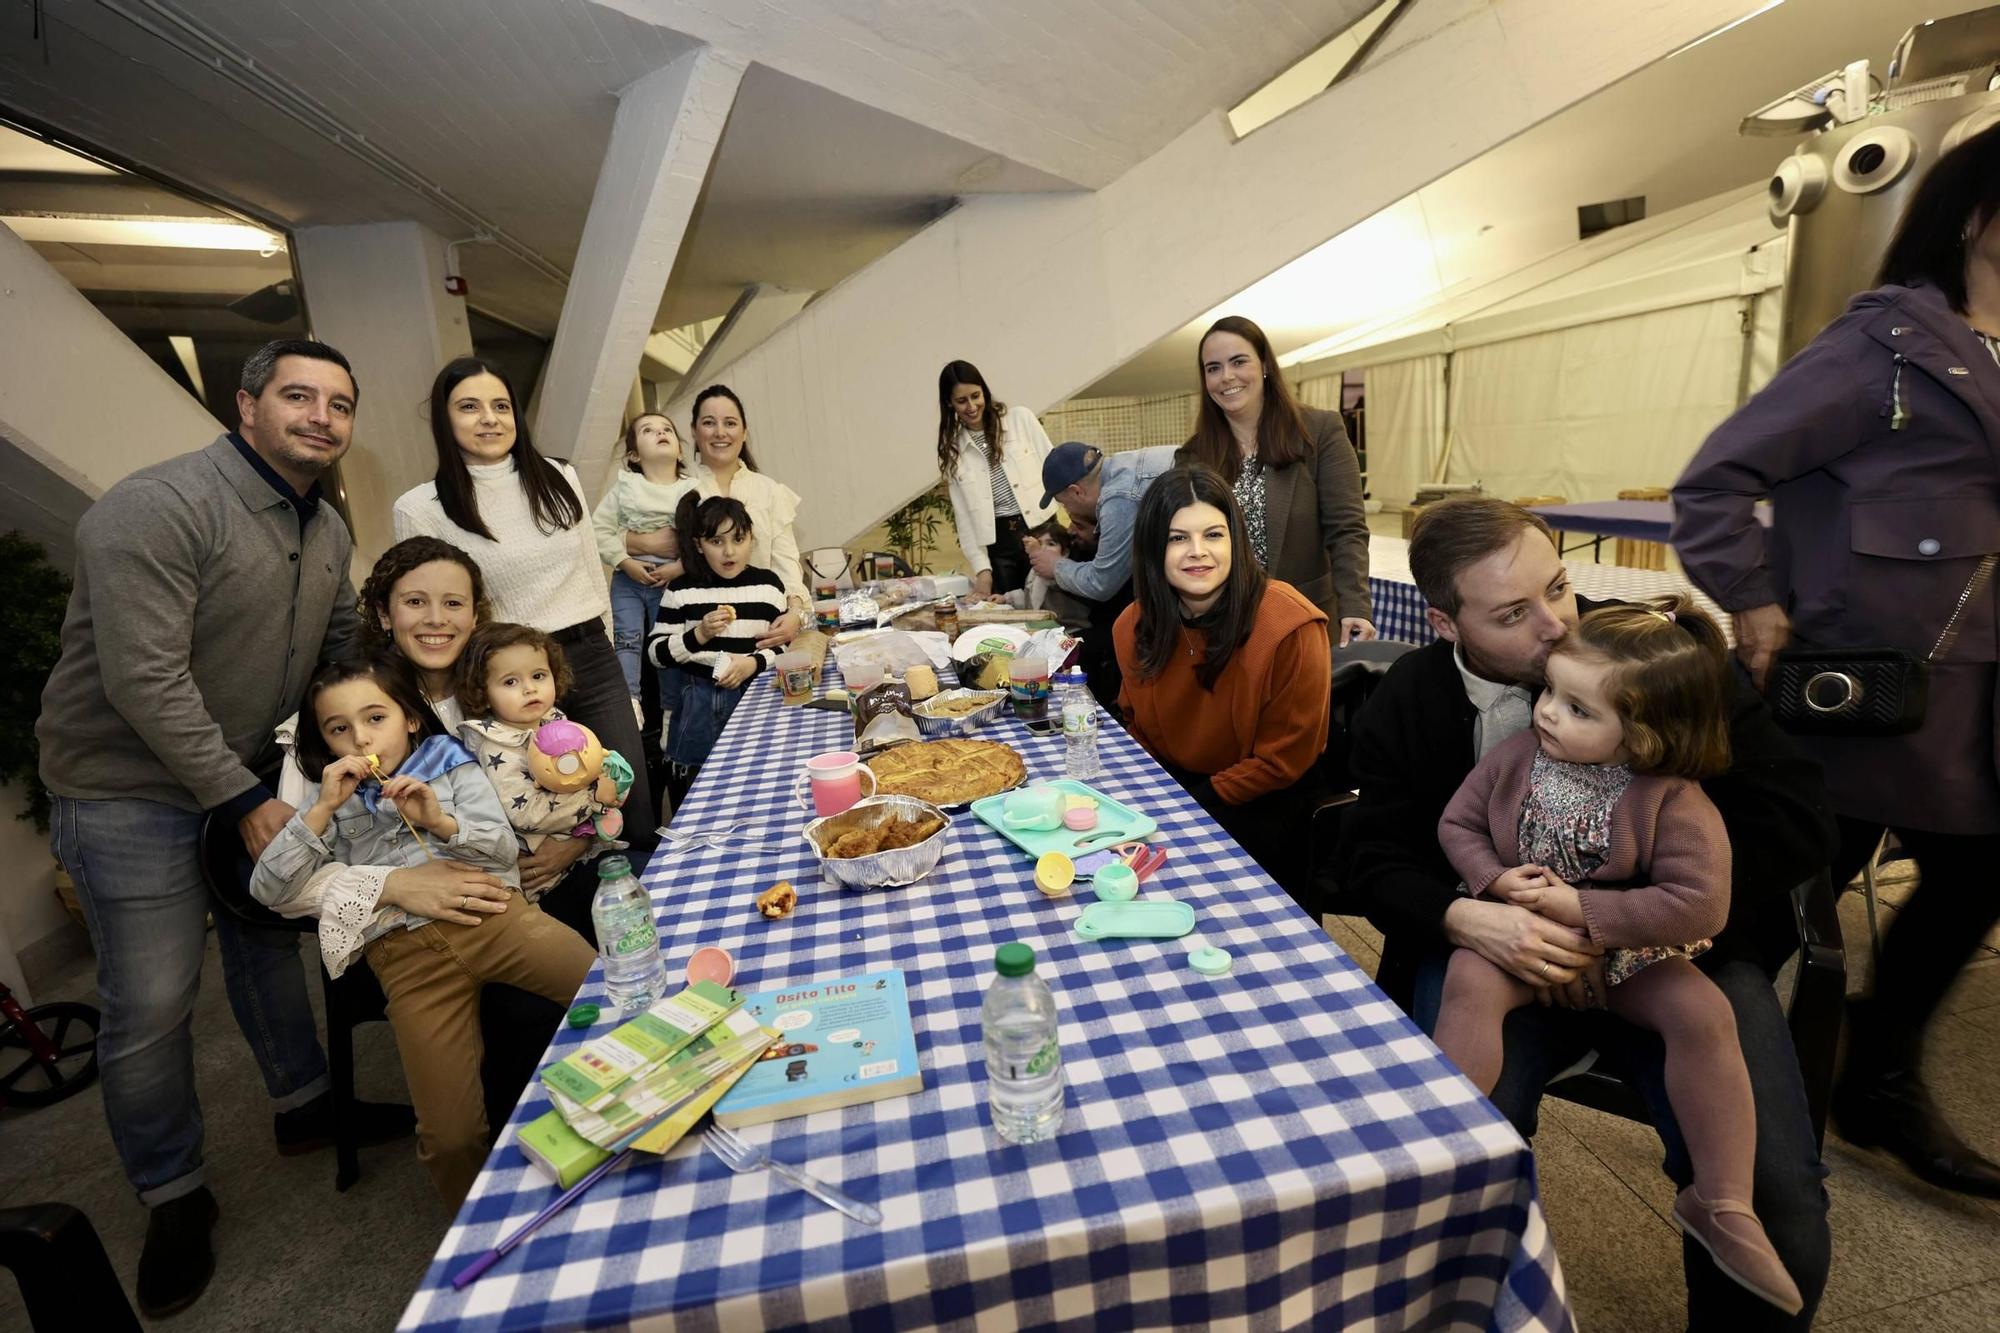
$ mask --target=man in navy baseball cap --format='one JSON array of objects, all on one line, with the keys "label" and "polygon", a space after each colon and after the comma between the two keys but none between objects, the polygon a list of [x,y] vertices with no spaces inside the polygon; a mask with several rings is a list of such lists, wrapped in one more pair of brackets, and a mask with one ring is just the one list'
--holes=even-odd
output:
[{"label": "man in navy baseball cap", "polygon": [[1089,560],[1066,559],[1053,547],[1034,542],[1027,551],[1034,573],[1093,606],[1089,626],[1085,632],[1082,659],[1093,693],[1109,707],[1117,698],[1119,675],[1111,642],[1111,628],[1119,612],[1130,602],[1132,537],[1140,498],[1153,480],[1173,467],[1174,447],[1162,446],[1107,454],[1081,442],[1068,442],[1053,448],[1043,461],[1044,503],[1060,503],[1072,520],[1093,523],[1097,534],[1096,550]]},{"label": "man in navy baseball cap", "polygon": [[[1045,490],[1041,500],[1044,507],[1054,503],[1064,491],[1082,481],[1098,469],[1101,451],[1080,442],[1070,441],[1057,446],[1043,459],[1042,476]],[[1065,502],[1065,508],[1075,512],[1074,505]]]}]

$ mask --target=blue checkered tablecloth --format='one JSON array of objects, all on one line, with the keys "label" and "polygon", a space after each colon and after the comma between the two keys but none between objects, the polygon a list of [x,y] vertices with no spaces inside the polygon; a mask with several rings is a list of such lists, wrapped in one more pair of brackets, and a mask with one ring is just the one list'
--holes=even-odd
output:
[{"label": "blue checkered tablecloth", "polygon": [[[738,830],[740,842],[665,844],[647,872],[672,975],[704,944],[733,952],[739,987],[758,989],[889,967],[905,970],[924,1081],[921,1093],[748,1129],[743,1136],[882,1208],[880,1229],[857,1225],[766,1173],[735,1176],[691,1141],[610,1176],[461,1294],[449,1277],[552,1200],[555,1191],[513,1148],[513,1131],[548,1108],[538,1084],[526,1094],[398,1325],[403,1330],[487,1330],[622,1325],[677,1329],[1017,1327],[1574,1327],[1526,1145],[1365,975],[1115,723],[1104,721],[1102,791],[1155,816],[1172,859],[1145,890],[1193,904],[1200,936],[1236,955],[1232,974],[1209,980],[1187,967],[1188,940],[1087,942],[1070,929],[1084,899],[1048,900],[1033,887],[1030,860],[969,815],[957,816],[937,871],[910,888],[865,894],[821,885],[788,791],[806,756],[852,744],[844,714],[782,707],[774,691],[756,687],[734,717],[670,832]],[[1004,1143],[989,1128],[979,1008],[998,945],[1026,941],[1060,1004],[1067,1112],[1059,1137],[1027,1148]],[[1062,738],[1035,738],[1006,716],[979,734],[1015,745],[1035,779],[1062,775]],[[754,911],[753,896],[780,878],[801,890],[797,911],[773,923]],[[550,1059],[606,1028],[560,1033]],[[579,998],[603,999],[596,968]]]}]

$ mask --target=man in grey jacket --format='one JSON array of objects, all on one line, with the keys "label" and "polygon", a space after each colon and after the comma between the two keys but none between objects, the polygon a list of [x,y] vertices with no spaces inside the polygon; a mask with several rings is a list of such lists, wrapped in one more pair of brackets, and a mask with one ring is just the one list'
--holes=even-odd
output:
[{"label": "man in grey jacket", "polygon": [[[75,881],[97,954],[104,1015],[98,1045],[107,1120],[128,1178],[152,1212],[136,1285],[142,1313],[159,1318],[194,1302],[212,1274],[215,1201],[206,1186],[190,1026],[206,939],[200,832],[209,813],[234,821],[254,857],[292,814],[258,775],[276,770],[273,728],[296,709],[319,658],[354,651],[356,621],[349,530],[320,493],[319,477],[347,451],[358,392],[345,358],[323,343],[287,339],[267,345],[245,363],[238,400],[241,426],[203,449],[144,469],[112,486],[78,524],[76,580],[62,632],[62,655],[45,688],[37,729],[43,780],[54,795],[52,848]],[[272,1095],[279,1151],[297,1153],[331,1142],[331,1097],[294,932],[244,927],[218,911],[215,923],[228,998]],[[408,1107],[360,1107],[362,1140],[380,1141],[413,1128]]]},{"label": "man in grey jacket", "polygon": [[1111,640],[1112,625],[1131,600],[1131,547],[1139,502],[1152,482],[1174,466],[1174,449],[1161,446],[1109,454],[1074,440],[1055,447],[1043,461],[1044,504],[1061,503],[1073,522],[1089,524],[1095,531],[1095,550],[1088,561],[1065,558],[1052,548],[1030,540],[1025,544],[1034,573],[1090,604],[1090,620],[1082,636],[1080,658],[1092,692],[1106,708],[1116,710],[1121,678]]}]

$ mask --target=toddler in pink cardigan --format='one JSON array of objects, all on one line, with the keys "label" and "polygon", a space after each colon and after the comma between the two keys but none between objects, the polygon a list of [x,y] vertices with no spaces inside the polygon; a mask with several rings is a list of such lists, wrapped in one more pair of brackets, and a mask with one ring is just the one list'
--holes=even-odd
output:
[{"label": "toddler in pink cardigan", "polygon": [[[1755,1137],[1754,1105],[1732,1010],[1720,990],[1691,961],[1724,925],[1729,903],[1730,849],[1721,816],[1697,783],[1728,768],[1728,648],[1717,626],[1683,598],[1592,610],[1552,651],[1530,731],[1498,745],[1469,775],[1440,820],[1439,841],[1470,893],[1512,903],[1584,932],[1605,951],[1606,1009],[1660,1035],[1666,1048],[1665,1086],[1692,1160],[1694,1181],[1675,1201],[1674,1216],[1731,1278],[1791,1314],[1803,1301],[1751,1207]],[[1483,1092],[1491,1092],[1501,1072],[1504,1015],[1535,1000],[1537,988],[1463,947],[1450,957],[1435,1041]]]}]

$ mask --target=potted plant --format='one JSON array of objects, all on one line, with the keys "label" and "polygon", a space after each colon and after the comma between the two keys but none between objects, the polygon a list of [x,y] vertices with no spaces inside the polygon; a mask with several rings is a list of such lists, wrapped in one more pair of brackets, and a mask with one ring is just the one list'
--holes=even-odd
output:
[{"label": "potted plant", "polygon": [[885,523],[887,545],[910,567],[913,574],[923,575],[931,573],[930,559],[937,546],[939,530],[952,514],[945,484],[941,481],[913,499],[889,517]]},{"label": "potted plant", "polygon": [[[21,783],[25,791],[25,808],[20,816],[45,833],[49,826],[51,799],[39,776],[39,749],[35,733],[42,691],[60,653],[60,634],[71,587],[71,579],[48,561],[42,547],[16,530],[0,534],[0,784]],[[58,887],[71,914],[82,920],[65,876],[58,875]]]}]

